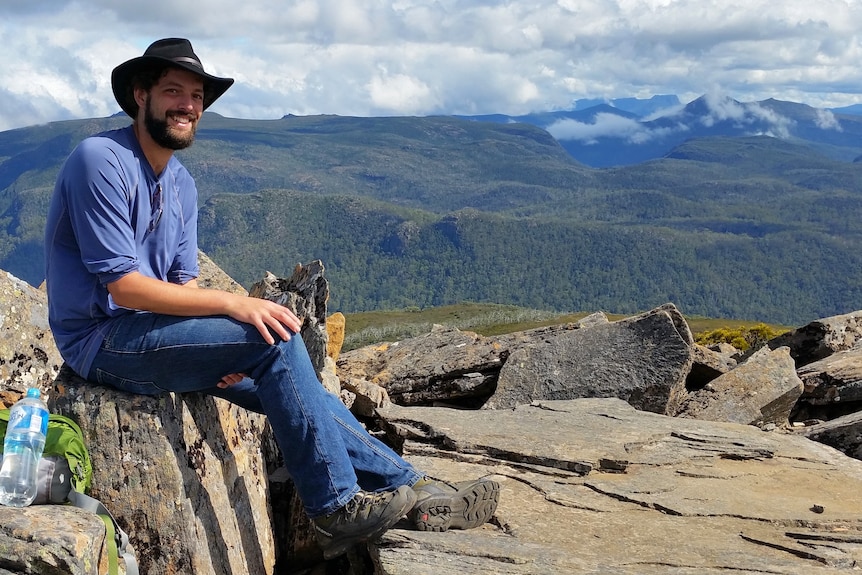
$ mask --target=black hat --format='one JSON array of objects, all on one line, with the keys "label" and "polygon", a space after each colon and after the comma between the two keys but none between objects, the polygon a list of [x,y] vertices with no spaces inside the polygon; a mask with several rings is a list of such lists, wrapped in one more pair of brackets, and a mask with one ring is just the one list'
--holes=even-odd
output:
[{"label": "black hat", "polygon": [[140,71],[155,65],[170,65],[184,69],[201,76],[204,82],[204,95],[203,110],[207,108],[233,84],[234,79],[216,77],[205,72],[199,58],[193,51],[190,41],[186,39],[176,38],[166,38],[154,42],[149,46],[141,57],[134,58],[119,65],[113,70],[111,79],[114,96],[121,107],[129,116],[135,118],[138,107],[134,99],[130,84],[134,76]]}]

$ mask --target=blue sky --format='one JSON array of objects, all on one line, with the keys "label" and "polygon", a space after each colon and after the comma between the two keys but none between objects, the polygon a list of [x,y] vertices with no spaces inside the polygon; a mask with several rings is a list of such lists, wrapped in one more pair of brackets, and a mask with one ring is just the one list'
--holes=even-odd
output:
[{"label": "blue sky", "polygon": [[709,93],[751,102],[773,97],[825,108],[862,103],[862,0],[520,0],[516,1],[394,0],[345,1],[341,0],[215,0],[181,4],[174,1],[120,2],[113,0],[1,0],[0,15],[0,130],[65,119],[108,116],[119,110],[110,90],[110,72],[118,63],[141,54],[151,40],[171,36],[188,37],[209,72],[236,78],[236,84],[211,110],[230,117],[270,119],[288,115],[330,114],[368,116],[505,113],[512,115],[572,107],[572,101],[583,98],[649,97],[656,94],[677,94],[684,102]]}]

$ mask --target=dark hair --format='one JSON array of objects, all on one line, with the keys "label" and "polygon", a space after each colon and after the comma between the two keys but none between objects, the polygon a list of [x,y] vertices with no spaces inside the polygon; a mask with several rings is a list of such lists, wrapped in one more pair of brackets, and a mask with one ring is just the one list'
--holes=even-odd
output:
[{"label": "dark hair", "polygon": [[131,79],[126,88],[130,105],[134,106],[135,113],[133,117],[137,117],[138,107],[134,97],[134,89],[139,88],[149,91],[167,72],[171,67],[168,63],[163,65],[155,65],[144,69],[135,74]]}]

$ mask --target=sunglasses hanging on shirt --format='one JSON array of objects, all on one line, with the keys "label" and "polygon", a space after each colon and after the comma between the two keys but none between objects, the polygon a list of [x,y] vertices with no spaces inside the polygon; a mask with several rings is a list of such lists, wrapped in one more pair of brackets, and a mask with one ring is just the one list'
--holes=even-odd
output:
[{"label": "sunglasses hanging on shirt", "polygon": [[152,215],[150,220],[149,231],[152,232],[158,225],[163,214],[164,202],[161,183],[158,183],[152,198],[152,205],[154,209],[154,213]]}]

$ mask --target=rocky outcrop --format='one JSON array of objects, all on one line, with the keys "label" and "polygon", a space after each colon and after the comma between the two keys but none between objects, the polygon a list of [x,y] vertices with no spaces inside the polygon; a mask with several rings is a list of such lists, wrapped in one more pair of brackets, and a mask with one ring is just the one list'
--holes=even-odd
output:
[{"label": "rocky outcrop", "polygon": [[76,419],[85,434],[94,468],[92,495],[105,503],[130,537],[143,572],[169,575],[242,573],[273,574],[275,550],[268,500],[268,474],[261,439],[268,437],[266,418],[217,399],[197,394],[166,394],[158,396],[142,396],[119,392],[84,382],[65,369],[57,380],[49,404],[50,410]]},{"label": "rocky outcrop", "polygon": [[[787,426],[791,412],[803,390],[802,380],[797,376],[794,363],[787,347],[780,347],[773,351],[768,348],[761,349],[741,365],[709,382],[700,390],[689,394],[677,414],[682,417],[731,422],[760,426],[769,425]],[[748,398],[757,396],[758,402],[752,402]]]},{"label": "rocky outcrop", "polygon": [[803,400],[809,406],[827,406],[836,407],[840,405],[848,406],[851,410],[862,401],[862,345],[857,345],[852,348],[840,351],[817,361],[805,365],[797,371],[804,384],[804,391]]},{"label": "rocky outcrop", "polygon": [[862,338],[862,311],[855,311],[850,313],[819,319],[799,328],[792,330],[773,339],[768,342],[769,347],[773,349],[778,347],[787,346],[798,367],[820,360],[834,353],[850,349]]},{"label": "rocky outcrop", "polygon": [[[502,484],[501,504],[491,522],[470,532],[424,533],[400,523],[379,541],[323,566],[308,521],[284,471],[265,419],[217,400],[191,394],[141,398],[84,384],[64,370],[43,384],[53,409],[78,419],[89,439],[96,472],[92,494],[104,500],[130,535],[144,573],[287,574],[319,571],[365,574],[544,573],[846,573],[862,565],[861,463],[854,401],[817,403],[820,397],[852,397],[855,373],[847,365],[854,348],[857,314],[835,316],[748,356],[731,349],[697,347],[682,314],[671,304],[613,323],[601,312],[575,323],[492,337],[440,327],[418,337],[340,353],[339,336],[330,338],[322,264],[313,262],[286,280],[268,276],[250,293],[292,305],[312,330],[303,332],[323,382],[369,424],[370,431],[389,442],[417,467],[448,481],[489,474]],[[0,508],[0,574],[97,573],[103,558],[104,526],[91,515],[64,507],[44,506],[21,510]],[[201,286],[245,291],[226,277],[200,278]],[[0,381],[12,401],[23,389],[23,381]],[[58,533],[55,522],[69,520],[74,533]],[[803,367],[791,358],[820,356]],[[801,421],[816,406],[820,420]],[[23,290],[38,303],[45,296]]]},{"label": "rocky outcrop", "polygon": [[0,575],[45,575],[49,574],[78,575],[100,575],[108,572],[108,556],[106,552],[106,526],[95,514],[70,506],[33,506],[22,509],[9,508],[0,506]]},{"label": "rocky outcrop", "polygon": [[328,338],[325,331],[326,317],[326,306],[329,296],[328,282],[324,279],[324,265],[318,260],[306,265],[297,265],[292,276],[288,278],[279,278],[268,272],[264,279],[253,285],[249,292],[250,296],[271,300],[291,309],[302,322],[301,334],[315,368],[319,372],[324,369],[323,361],[326,356]]},{"label": "rocky outcrop", "polygon": [[500,368],[509,352],[507,348],[477,334],[437,326],[427,334],[400,342],[379,344],[341,354],[337,363],[338,375],[344,380],[352,379],[365,380],[383,388],[394,402],[403,405],[419,405],[486,397],[493,390]]},{"label": "rocky outcrop", "polygon": [[814,424],[801,429],[797,432],[813,440],[832,446],[851,457],[862,460],[862,410],[832,420]]},{"label": "rocky outcrop", "polygon": [[52,338],[48,323],[48,311],[46,294],[6,272],[0,270],[0,403],[10,404],[29,387],[47,388],[58,374],[63,361]]},{"label": "rocky outcrop", "polygon": [[471,532],[424,533],[405,528],[391,530],[372,551],[377,573],[390,575],[486,573],[536,575],[567,573],[614,573],[636,575],[679,573],[762,573],[781,574],[854,572],[862,559],[862,463],[821,444],[781,432],[766,433],[754,426],[676,418],[638,410],[618,399],[581,399],[562,401],[539,401],[512,409],[475,412],[429,407],[390,407],[380,414],[390,435],[399,439],[409,460],[429,472],[450,479],[489,474],[503,485],[495,521]]},{"label": "rocky outcrop", "polygon": [[692,336],[679,311],[671,304],[644,314],[616,322],[598,320],[539,329],[494,338],[438,326],[428,334],[396,343],[370,346],[341,354],[337,366],[341,377],[367,380],[384,388],[394,403],[402,405],[430,405],[441,402],[493,409],[508,408],[537,399],[565,399],[581,397],[618,397],[641,409],[662,413],[674,413],[685,394],[685,381],[693,362]]}]

